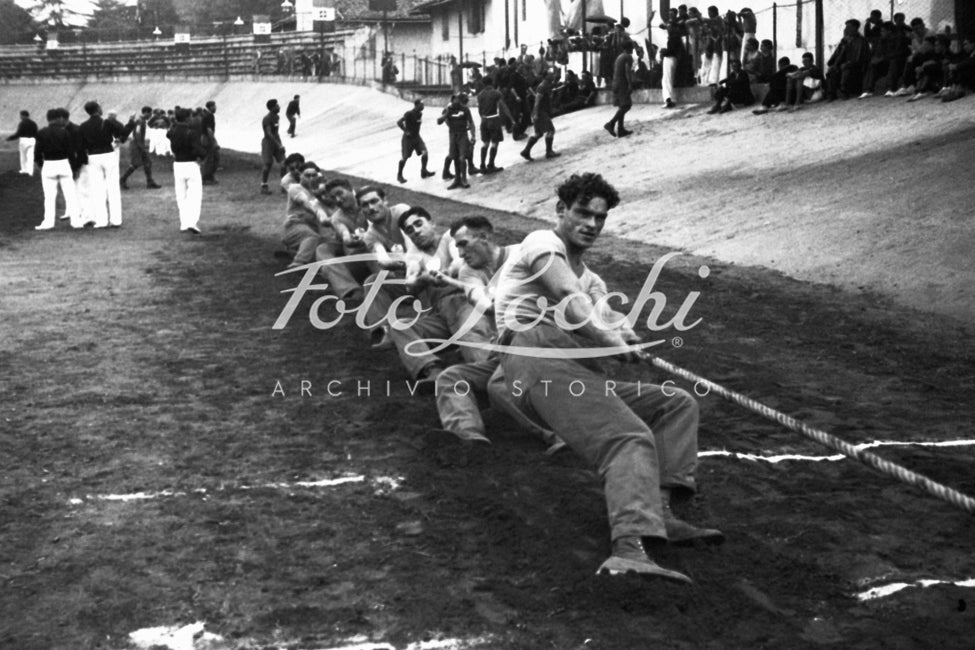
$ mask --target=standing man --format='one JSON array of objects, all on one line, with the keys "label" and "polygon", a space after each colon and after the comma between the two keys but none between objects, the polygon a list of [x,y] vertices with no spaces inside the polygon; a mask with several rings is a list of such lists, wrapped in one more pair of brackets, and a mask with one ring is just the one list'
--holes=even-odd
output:
[{"label": "standing man", "polygon": [[285,157],[285,149],[280,139],[279,132],[279,119],[280,107],[276,99],[271,99],[266,102],[268,112],[262,120],[262,160],[263,164],[261,182],[261,194],[269,195],[271,192],[268,186],[268,177],[275,161],[281,166],[281,175],[283,176],[286,170],[283,164]]},{"label": "standing man", "polygon": [[215,136],[215,119],[216,105],[214,100],[207,101],[201,115],[201,123],[204,148],[206,149],[206,156],[203,163],[202,174],[202,181],[204,185],[218,185],[215,175],[220,161],[220,148]]},{"label": "standing man", "polygon": [[522,157],[529,161],[533,160],[530,154],[532,148],[538,140],[544,137],[546,146],[546,158],[555,158],[561,155],[553,149],[553,145],[555,130],[551,115],[552,111],[552,95],[554,84],[558,81],[560,74],[560,68],[554,67],[546,72],[544,77],[535,90],[535,100],[531,115],[535,133],[528,140],[525,147],[520,153]]},{"label": "standing man", "polygon": [[633,56],[634,44],[632,40],[627,40],[622,45],[622,51],[618,56],[614,65],[613,83],[614,105],[618,108],[613,118],[603,126],[613,137],[624,137],[629,135],[633,132],[625,129],[624,124],[625,115],[632,107],[632,101],[631,97],[633,74]]},{"label": "standing man", "polygon": [[674,98],[674,87],[679,62],[683,56],[684,50],[684,36],[686,29],[679,19],[679,15],[677,9],[671,9],[668,22],[660,26],[667,30],[667,41],[666,46],[662,53],[662,77],[661,84],[664,103],[663,108],[671,109],[677,107]]},{"label": "standing man", "polygon": [[101,106],[95,101],[89,101],[83,106],[90,118],[78,126],[83,147],[88,159],[87,171],[88,175],[89,209],[95,228],[120,227],[122,223],[122,213],[119,170],[119,156],[114,146],[115,138],[124,143],[136,125],[135,116],[131,116],[129,122],[124,126],[113,118],[103,119]]},{"label": "standing man", "polygon": [[149,153],[148,130],[148,123],[152,115],[152,107],[144,106],[132,132],[132,139],[129,146],[130,158],[130,165],[122,175],[120,182],[121,189],[125,190],[129,189],[126,182],[128,177],[140,167],[144,170],[148,189],[157,189],[161,187],[152,179],[152,161]]},{"label": "standing man", "polygon": [[38,126],[30,117],[28,111],[22,110],[20,113],[20,120],[16,132],[7,138],[7,141],[18,140],[18,144],[20,168],[19,173],[32,176],[34,169],[34,151],[38,130]]},{"label": "standing man", "polygon": [[421,157],[421,178],[433,177],[434,173],[428,170],[428,152],[420,133],[424,103],[418,98],[414,103],[414,107],[408,111],[397,121],[397,125],[403,133],[401,143],[401,158],[399,162],[397,178],[398,182],[405,183],[407,179],[402,175],[406,162],[414,152]]},{"label": "standing man", "polygon": [[293,99],[288,104],[286,110],[286,117],[289,123],[289,127],[287,132],[291,138],[294,138],[296,134],[296,124],[297,118],[301,116],[299,103],[300,97],[299,95],[295,95]]},{"label": "standing man", "polygon": [[66,111],[56,108],[47,111],[48,126],[40,129],[37,134],[34,155],[34,163],[39,166],[44,196],[44,214],[42,223],[34,228],[37,230],[54,229],[57,191],[59,185],[64,195],[66,213],[73,228],[83,227],[79,202],[77,196],[71,163],[79,156],[76,139],[66,129]]},{"label": "standing man", "polygon": [[[504,101],[502,92],[496,88],[492,76],[486,76],[483,81],[484,87],[477,96],[478,109],[481,119],[481,137],[482,145],[480,151],[480,170],[482,174],[499,172],[504,169],[495,165],[498,147],[503,138],[503,115],[508,121],[513,123],[513,117]],[[485,166],[486,158],[490,162]]]},{"label": "standing man", "polygon": [[202,180],[198,160],[204,158],[206,154],[197,131],[190,125],[190,109],[178,108],[176,112],[176,122],[167,132],[174,158],[173,171],[176,197],[179,213],[180,231],[196,235],[200,234],[198,223],[201,211],[202,195]]},{"label": "standing man", "polygon": [[444,177],[448,178],[450,160],[453,161],[456,173],[453,183],[447,189],[470,188],[467,179],[467,162],[470,146],[476,137],[475,126],[472,115],[467,105],[468,99],[466,94],[453,95],[450,103],[438,119],[438,124],[446,123],[449,130],[449,149],[444,169]]},{"label": "standing man", "polygon": [[[641,361],[643,354],[627,348],[640,340],[624,321],[609,323],[603,314],[607,295],[604,282],[582,260],[598,238],[610,210],[619,203],[618,192],[597,173],[570,176],[557,190],[557,221],[554,229],[531,232],[502,269],[494,302],[500,344],[512,352],[502,351],[501,364],[510,393],[523,411],[536,416],[597,470],[602,482],[611,532],[612,553],[598,571],[613,574],[633,572],[689,583],[687,575],[658,566],[647,554],[643,543],[657,540],[674,544],[721,543],[725,536],[718,530],[697,528],[675,517],[669,506],[671,490],[696,491],[698,404],[689,393],[666,384],[662,386],[609,380],[586,360],[572,358],[573,350],[592,351],[607,347],[625,361]],[[552,354],[551,348],[564,350],[565,354]]]}]

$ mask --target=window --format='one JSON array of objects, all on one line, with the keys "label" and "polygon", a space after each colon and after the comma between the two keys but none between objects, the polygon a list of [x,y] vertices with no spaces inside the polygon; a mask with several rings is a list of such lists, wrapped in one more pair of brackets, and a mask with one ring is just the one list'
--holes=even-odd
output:
[{"label": "window", "polygon": [[450,37],[450,18],[449,11],[444,10],[441,14],[442,40],[447,41]]},{"label": "window", "polygon": [[472,34],[483,33],[485,30],[485,17],[486,15],[485,0],[470,0],[468,7],[469,11],[468,18],[468,32]]}]

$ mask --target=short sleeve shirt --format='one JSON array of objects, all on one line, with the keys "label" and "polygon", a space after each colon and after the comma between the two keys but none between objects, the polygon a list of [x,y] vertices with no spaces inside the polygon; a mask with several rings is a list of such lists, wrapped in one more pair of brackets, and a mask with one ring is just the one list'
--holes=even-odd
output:
[{"label": "short sleeve shirt", "polygon": [[[568,256],[564,243],[553,230],[543,230],[530,233],[522,242],[518,251],[509,257],[499,273],[495,295],[495,318],[499,335],[508,329],[512,321],[524,324],[535,322],[542,315],[542,322],[555,324],[553,309],[556,302],[548,293],[537,272],[532,269],[534,262],[548,255],[555,255],[567,260]],[[583,291],[592,296],[592,287],[603,281],[585,266],[579,280]],[[544,311],[539,302],[542,297],[547,301]]]},{"label": "short sleeve shirt", "polygon": [[410,110],[403,114],[404,134],[405,137],[419,137],[422,119],[422,116],[420,112],[416,110]]},{"label": "short sleeve shirt", "polygon": [[502,99],[502,94],[499,90],[489,87],[481,91],[477,96],[478,111],[482,118],[489,118],[499,116],[500,106]]},{"label": "short sleeve shirt", "polygon": [[262,119],[262,132],[265,138],[267,137],[267,133],[269,132],[275,137],[279,137],[279,132],[278,128],[280,119],[278,114],[270,112]]}]

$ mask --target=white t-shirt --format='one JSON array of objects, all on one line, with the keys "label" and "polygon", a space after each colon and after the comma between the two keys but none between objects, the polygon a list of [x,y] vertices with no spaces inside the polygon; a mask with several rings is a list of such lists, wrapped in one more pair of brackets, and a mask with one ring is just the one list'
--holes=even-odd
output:
[{"label": "white t-shirt", "polygon": [[[538,272],[531,270],[534,262],[543,257],[553,254],[567,261],[568,257],[565,244],[553,230],[531,232],[522,242],[519,249],[511,254],[500,270],[495,293],[495,319],[499,334],[503,334],[509,327],[507,323],[513,321],[525,324],[534,322],[544,313],[542,321],[556,325],[553,307],[559,302],[548,294]],[[584,265],[579,279],[582,292],[588,294],[594,302],[607,293],[606,285],[601,278]],[[540,302],[544,297],[544,309]]]}]

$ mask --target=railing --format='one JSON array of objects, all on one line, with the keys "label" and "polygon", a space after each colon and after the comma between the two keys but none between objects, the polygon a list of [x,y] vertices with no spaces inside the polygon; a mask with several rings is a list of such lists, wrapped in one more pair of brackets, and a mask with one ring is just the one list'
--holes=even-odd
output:
[{"label": "railing", "polygon": [[441,86],[449,84],[449,63],[446,57],[421,57],[414,54],[391,53],[389,59],[393,65],[384,67],[385,56],[375,50],[375,39],[355,38],[355,31],[320,34],[311,32],[272,34],[266,42],[256,42],[252,36],[225,36],[193,38],[189,44],[177,45],[171,41],[85,42],[63,43],[57,49],[49,50],[39,46],[6,46],[0,50],[0,80],[78,79],[83,80],[114,79],[124,77],[162,79],[204,78],[211,79],[250,78],[286,78],[290,80],[375,82],[415,86]]}]

